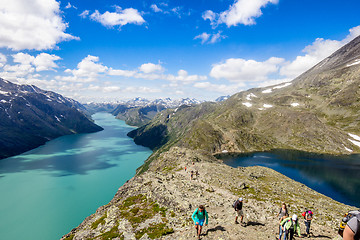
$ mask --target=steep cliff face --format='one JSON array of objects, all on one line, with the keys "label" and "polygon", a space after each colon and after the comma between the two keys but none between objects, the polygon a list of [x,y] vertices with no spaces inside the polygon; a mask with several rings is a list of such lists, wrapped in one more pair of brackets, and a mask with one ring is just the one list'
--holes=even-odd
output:
[{"label": "steep cliff face", "polygon": [[81,104],[71,99],[66,98],[53,92],[42,90],[34,86],[26,85],[17,85],[0,78],[0,159],[21,153],[44,144],[45,142],[60,136],[69,134],[95,132],[103,129],[96,125],[82,113],[85,109]]}]

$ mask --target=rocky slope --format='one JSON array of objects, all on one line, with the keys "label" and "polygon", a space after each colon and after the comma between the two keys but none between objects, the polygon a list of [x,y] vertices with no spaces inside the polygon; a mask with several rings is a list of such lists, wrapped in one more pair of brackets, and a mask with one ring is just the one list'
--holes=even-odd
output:
[{"label": "rocky slope", "polygon": [[62,96],[53,92],[42,90],[34,86],[26,85],[17,85],[0,78],[0,159],[21,153],[44,144],[45,142],[60,136],[69,134],[94,132],[102,130],[102,128],[93,123],[89,118],[82,113],[85,109],[81,104],[71,99]]},{"label": "rocky slope", "polygon": [[[85,219],[83,223],[61,239],[195,239],[195,231],[190,217],[192,213],[199,204],[204,204],[209,214],[209,226],[204,228],[202,239],[275,239],[278,229],[278,222],[276,216],[282,202],[286,202],[289,206],[289,213],[300,215],[305,208],[310,208],[315,213],[312,228],[313,236],[309,239],[331,239],[336,238],[339,219],[350,207],[339,203],[304,186],[270,169],[261,167],[232,168],[223,164],[207,153],[183,148],[174,147],[169,150],[156,156],[156,160],[150,163],[146,172],[131,179],[120,188],[110,203],[101,207],[92,215]],[[235,214],[231,204],[240,196],[244,197],[245,226],[234,224]],[[190,170],[198,171],[200,175],[190,180]],[[300,221],[302,233],[305,229],[304,222]],[[187,165],[187,171],[183,170]]]}]

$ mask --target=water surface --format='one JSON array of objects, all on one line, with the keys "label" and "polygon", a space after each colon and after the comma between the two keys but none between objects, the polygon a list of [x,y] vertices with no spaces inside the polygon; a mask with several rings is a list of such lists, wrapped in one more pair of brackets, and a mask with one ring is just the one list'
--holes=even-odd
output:
[{"label": "water surface", "polygon": [[149,149],[135,144],[126,134],[133,129],[122,121],[107,113],[98,113],[92,116],[96,123],[104,128],[102,132],[66,136],[55,139],[38,148],[17,156],[0,160],[0,233],[2,239],[50,240],[59,238],[81,223],[85,218],[95,212],[97,208],[108,203],[112,199],[118,188],[134,175],[136,168],[142,165],[151,153]]},{"label": "water surface", "polygon": [[360,155],[343,155],[339,156],[308,153],[299,151],[283,150],[275,150],[268,152],[260,152],[247,154],[243,154],[235,156],[221,156],[225,164],[234,167],[243,166],[241,167],[254,166],[264,166],[275,170],[297,181],[302,183],[311,188],[340,202],[354,206],[360,207]]}]

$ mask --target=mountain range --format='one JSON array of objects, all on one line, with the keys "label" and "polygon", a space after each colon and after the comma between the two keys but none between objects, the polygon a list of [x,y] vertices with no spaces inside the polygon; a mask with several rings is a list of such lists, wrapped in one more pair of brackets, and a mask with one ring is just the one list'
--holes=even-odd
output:
[{"label": "mountain range", "polygon": [[198,105],[180,108],[176,111],[172,109],[167,110],[156,116],[151,122],[128,134],[138,143],[155,149],[165,145],[171,146],[175,144],[186,148],[206,150],[212,153],[263,151],[273,149],[293,149],[319,153],[345,154],[360,153],[360,36],[328,57],[309,70],[292,81],[266,88],[257,88],[235,94],[228,99],[219,103],[205,103]]},{"label": "mountain range", "polygon": [[79,133],[86,133],[99,131],[103,129],[91,121],[84,113],[87,109],[78,102],[53,92],[43,90],[32,85],[18,85],[0,78],[0,159],[19,154],[39,146],[52,139],[65,135]]},{"label": "mountain range", "polygon": [[166,109],[171,108],[175,109],[183,105],[194,105],[199,104],[203,102],[195,99],[185,98],[186,99],[173,100],[169,98],[150,100],[142,98],[136,98],[128,101],[120,102],[117,106],[111,113],[116,116],[116,118],[123,120],[129,125],[136,126],[141,126],[147,123],[154,118],[156,114]]}]

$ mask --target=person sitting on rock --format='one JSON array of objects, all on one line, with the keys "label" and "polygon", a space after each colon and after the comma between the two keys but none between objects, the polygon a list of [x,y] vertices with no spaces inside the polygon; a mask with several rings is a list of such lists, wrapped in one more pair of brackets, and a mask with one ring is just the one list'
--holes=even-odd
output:
[{"label": "person sitting on rock", "polygon": [[297,235],[301,238],[302,237],[300,231],[300,226],[298,222],[298,218],[296,214],[295,214],[290,218],[291,217],[286,218],[280,223],[282,227],[282,230],[285,231],[285,240],[293,240],[295,231],[297,231]]},{"label": "person sitting on rock", "polygon": [[206,219],[205,226],[207,226],[208,222],[208,214],[203,205],[200,205],[194,212],[192,215],[192,220],[194,221],[195,225],[196,233],[198,237],[199,240],[200,238],[201,233],[202,229],[203,224],[204,226],[204,222]]},{"label": "person sitting on rock", "polygon": [[239,224],[238,220],[237,222],[239,215],[241,218],[240,222],[243,224],[243,220],[244,214],[242,209],[243,207],[243,199],[241,196],[234,204],[233,206],[236,213],[235,222],[237,224]]}]

